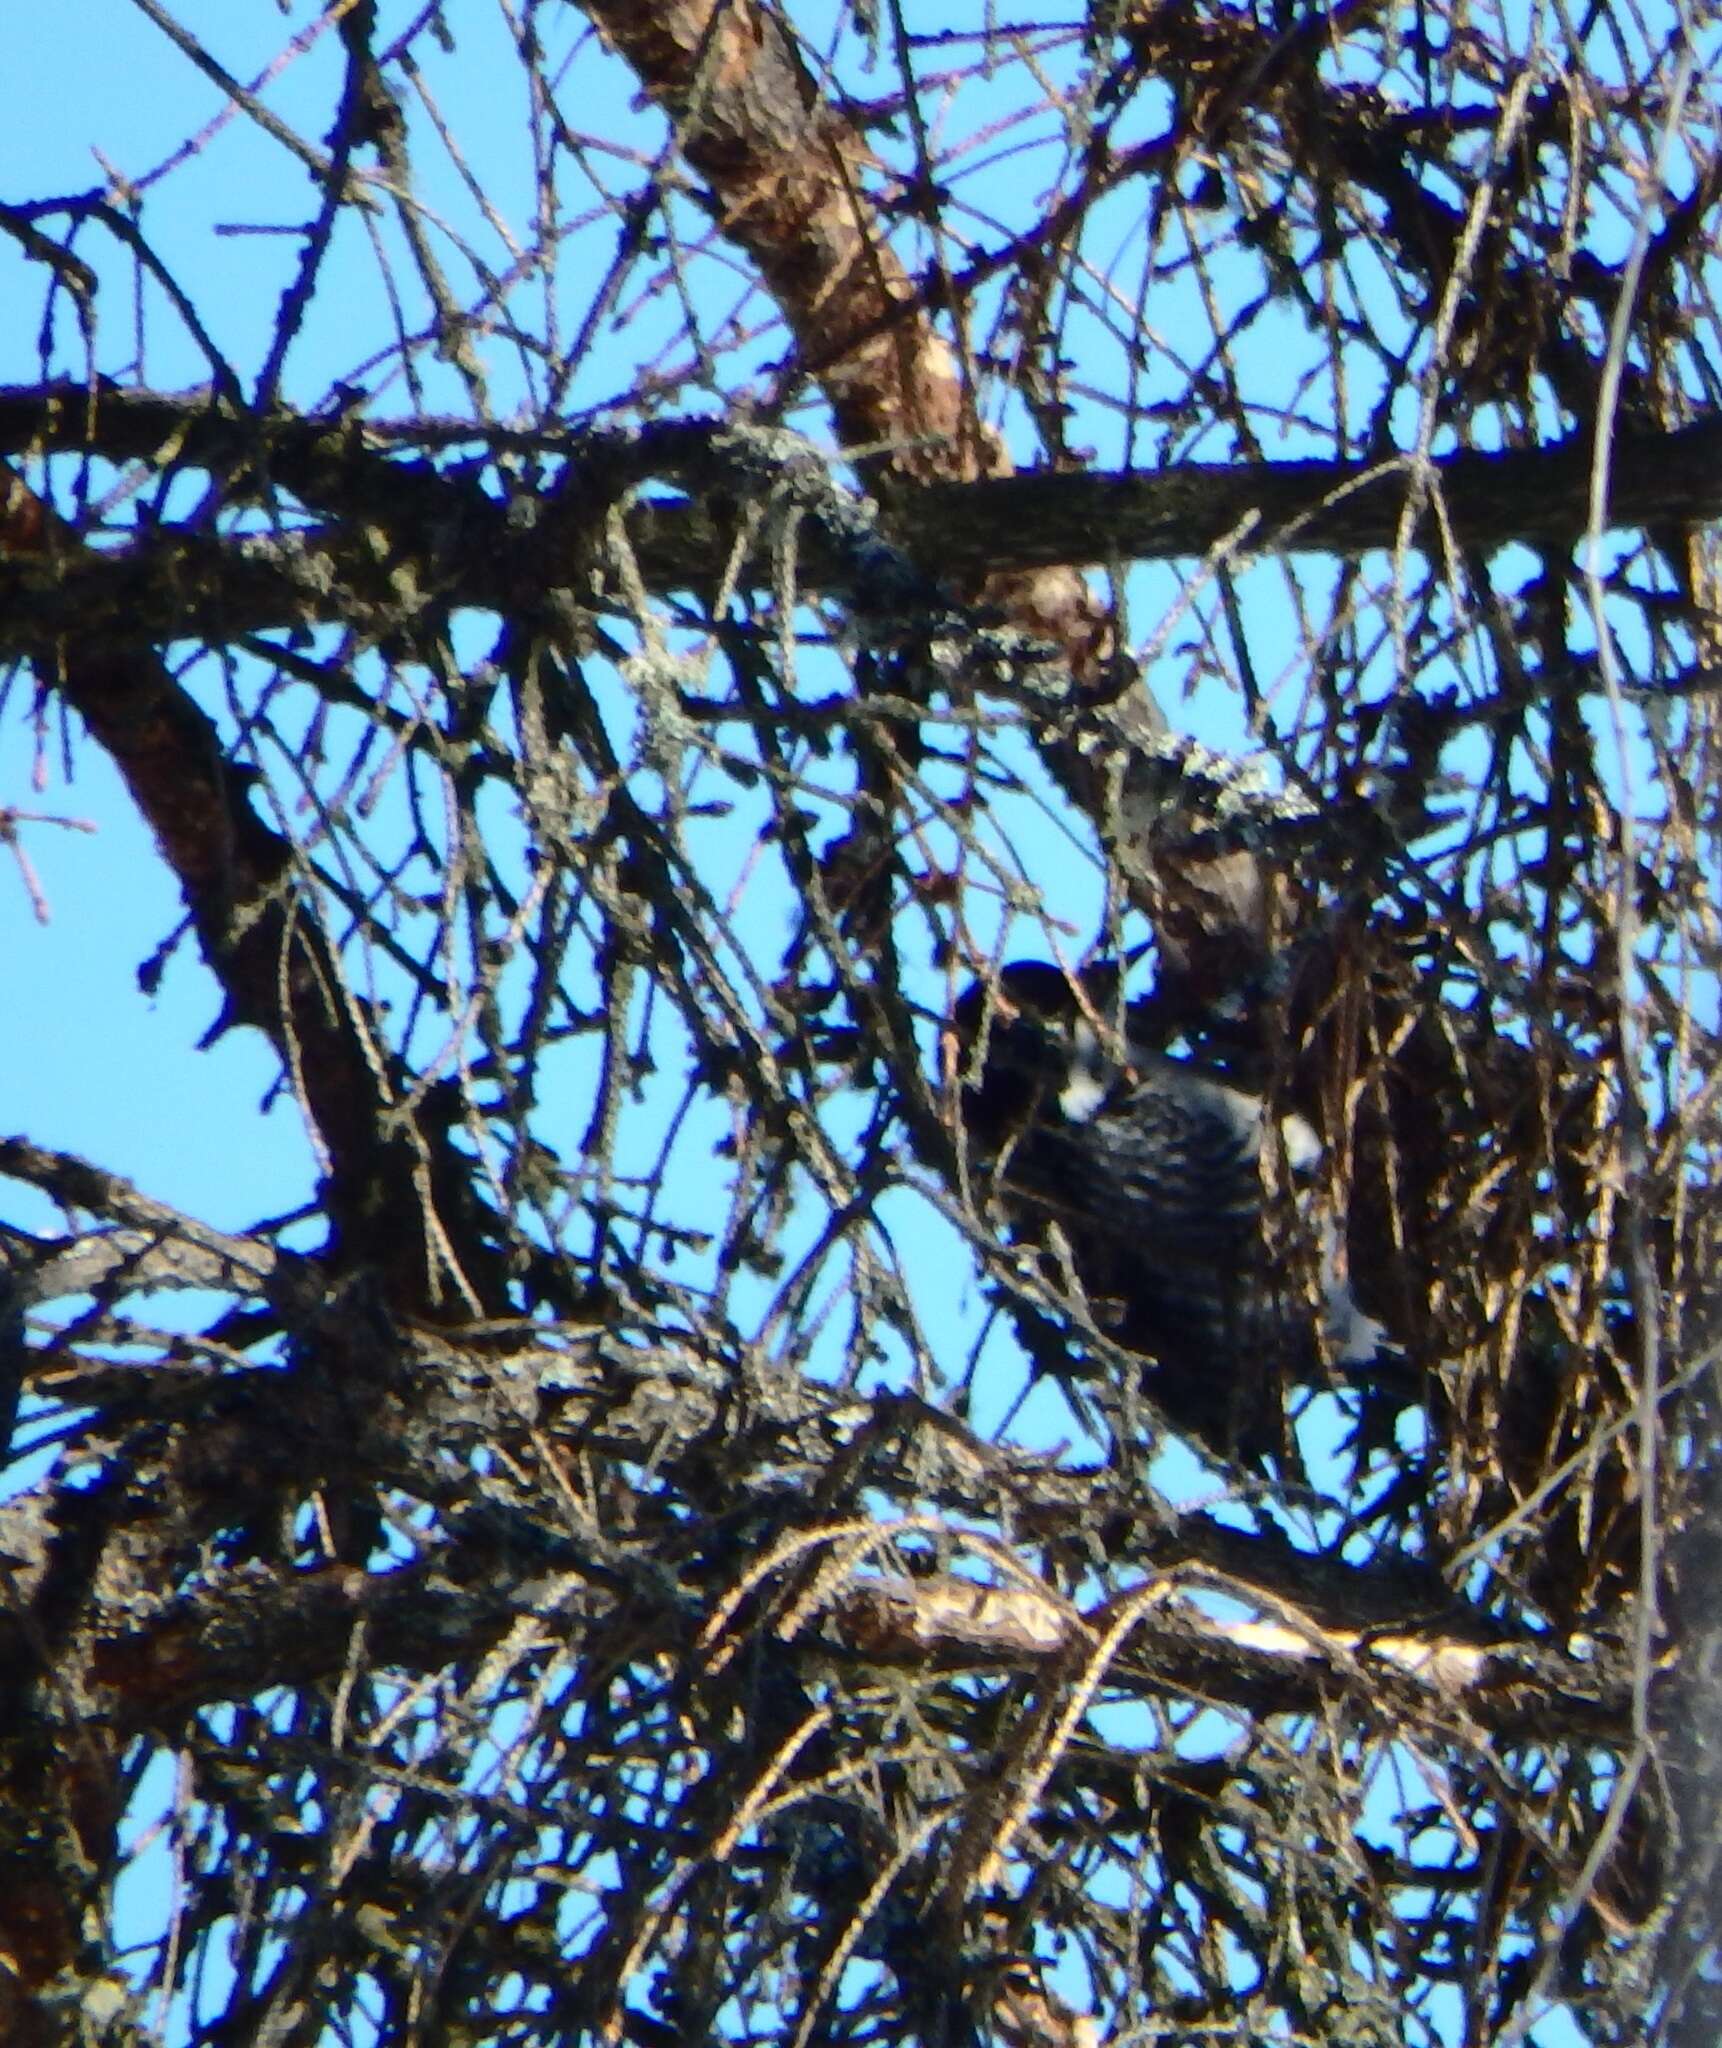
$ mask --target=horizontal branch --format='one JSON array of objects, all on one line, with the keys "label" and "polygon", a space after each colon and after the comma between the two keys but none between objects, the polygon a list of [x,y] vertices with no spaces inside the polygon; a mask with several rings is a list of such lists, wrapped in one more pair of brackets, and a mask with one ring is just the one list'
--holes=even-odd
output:
[{"label": "horizontal branch", "polygon": [[[1529,1710],[1545,1734],[1557,1730],[1621,1748],[1630,1740],[1628,1687],[1589,1668],[1595,1645],[1575,1639],[1566,1652],[1518,1632],[1490,1629],[1483,1618],[1458,1609],[1444,1617],[1403,1617],[1397,1629],[1336,1629],[1310,1606],[1285,1601],[1254,1615],[1215,1615],[1187,1596],[1202,1589],[1238,1602],[1241,1589],[1193,1571],[1163,1578],[1164,1598],[1146,1604],[1134,1623],[1131,1659],[1113,1672],[1114,1682],[1128,1688],[1132,1671],[1147,1694],[1188,1689],[1240,1710],[1305,1711],[1340,1685],[1405,1707],[1466,1704],[1466,1711],[1497,1734],[1519,1731]],[[836,1604],[840,1633],[870,1659],[919,1669],[931,1663],[954,1669],[1069,1661],[1092,1650],[1110,1613],[1078,1614],[1069,1602],[1026,1582],[995,1586],[937,1574],[926,1579],[859,1579]]]},{"label": "horizontal branch", "polygon": [[[1200,555],[1247,527],[1247,552],[1304,551],[1349,556],[1406,544],[1434,554],[1443,545],[1433,506],[1460,546],[1487,551],[1511,543],[1565,548],[1588,531],[1593,440],[1583,433],[1538,448],[1497,452],[1467,451],[1433,460],[1420,478],[1412,461],[1185,464],[1145,473],[1032,473],[907,490],[893,512],[898,538],[926,562],[969,561],[991,549],[995,566],[1027,570],[1053,561],[1098,564]],[[1675,432],[1618,438],[1611,450],[1607,528],[1696,524],[1722,517],[1722,418],[1709,418]],[[1408,520],[1414,485],[1424,493]]]},{"label": "horizontal branch", "polygon": [[[415,1565],[380,1574],[340,1565],[313,1572],[247,1564],[150,1601],[136,1587],[94,1585],[82,1625],[90,1660],[86,1675],[110,1726],[130,1735],[216,1701],[244,1697],[262,1669],[276,1682],[333,1682],[352,1654],[351,1628],[364,1618],[377,1663],[415,1674],[484,1653],[521,1614],[547,1611],[553,1582],[578,1591],[579,1624],[601,1633],[614,1612],[613,1594],[594,1582],[595,1559],[531,1521],[504,1513],[468,1516],[461,1537]],[[1620,1748],[1630,1740],[1629,1695],[1620,1680],[1552,1647],[1484,1640],[1480,1624],[1458,1634],[1411,1620],[1396,1634],[1335,1634],[1305,1610],[1222,1622],[1180,1597],[1160,1611],[1144,1611],[1113,1682],[1144,1699],[1193,1695],[1240,1712],[1308,1712],[1338,1687],[1373,1696],[1400,1712],[1463,1710],[1477,1730],[1521,1739],[1529,1726]],[[837,1601],[838,1634],[870,1661],[916,1668],[1014,1668],[1067,1657],[1089,1641],[1089,1624],[1025,1584],[1009,1594],[955,1581],[856,1581]],[[54,1524],[35,1495],[0,1508],[0,1524],[21,1590],[46,1582]],[[636,1604],[629,1612],[637,1650],[664,1627],[659,1649],[676,1648],[671,1608],[649,1618]],[[0,1642],[14,1659],[24,1654],[28,1628],[0,1621]],[[815,1666],[830,1658],[829,1647],[812,1647]]]},{"label": "horizontal branch", "polygon": [[[27,653],[68,633],[146,643],[195,637],[223,643],[248,633],[366,617],[396,626],[422,605],[508,612],[560,587],[589,602],[594,543],[619,493],[668,476],[683,495],[642,500],[629,510],[629,532],[639,576],[650,591],[715,587],[732,561],[737,476],[713,429],[674,424],[636,436],[507,433],[492,444],[495,453],[530,447],[567,465],[527,520],[481,487],[468,465],[446,472],[406,449],[448,445],[447,424],[386,428],[283,417],[244,421],[206,397],[58,389],[0,392],[0,453],[83,453],[114,462],[204,469],[252,500],[279,486],[335,522],[221,538],[158,529],[125,547],[0,558],[0,649]],[[1593,446],[1586,433],[1538,449],[1447,455],[1420,471],[1406,457],[1367,462],[1184,464],[1144,473],[1055,472],[889,487],[887,528],[924,569],[961,586],[1005,571],[1199,556],[1240,534],[1247,550],[1355,554],[1406,544],[1430,554],[1444,547],[1571,546],[1587,531]],[[1609,527],[1687,526],[1722,517],[1722,419],[1709,418],[1669,434],[1621,436],[1610,451]],[[846,555],[810,521],[798,536],[797,569],[808,592],[848,588]],[[762,582],[773,572],[763,549],[751,565]],[[476,427],[462,432],[467,450],[487,439]]]}]

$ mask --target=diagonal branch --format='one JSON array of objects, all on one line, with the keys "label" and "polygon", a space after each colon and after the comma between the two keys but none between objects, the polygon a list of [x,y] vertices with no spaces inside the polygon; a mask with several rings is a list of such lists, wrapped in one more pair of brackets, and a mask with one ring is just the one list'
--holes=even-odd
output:
[{"label": "diagonal branch", "polygon": [[[265,1033],[294,1077],[327,1159],[329,1213],[347,1253],[374,1267],[389,1298],[409,1312],[434,1316],[443,1297],[442,1276],[427,1267],[423,1206],[426,1184],[425,1142],[397,1124],[377,1056],[346,986],[342,964],[320,927],[298,877],[298,851],[252,809],[247,771],[231,759],[213,722],[160,659],[145,647],[90,636],[88,612],[82,624],[67,618],[54,640],[45,672],[113,759],[179,883],[205,961],[224,993],[222,1028],[244,1023]],[[52,569],[91,558],[83,544],[23,483],[0,472],[0,549]],[[505,1300],[498,1275],[489,1284],[493,1306]],[[468,1269],[484,1270],[477,1246]]]}]

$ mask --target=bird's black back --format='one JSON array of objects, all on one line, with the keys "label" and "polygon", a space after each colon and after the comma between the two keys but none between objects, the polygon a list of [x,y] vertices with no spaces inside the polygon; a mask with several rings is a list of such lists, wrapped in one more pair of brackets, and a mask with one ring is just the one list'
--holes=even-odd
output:
[{"label": "bird's black back", "polygon": [[1021,962],[1002,971],[993,994],[978,984],[964,995],[954,1020],[958,1044],[984,1049],[963,1096],[963,1119],[977,1180],[1000,1198],[1018,1237],[1062,1244],[1096,1326],[1115,1342],[1153,1363],[1145,1388],[1170,1419],[1229,1455],[1279,1437],[1279,1384],[1289,1364],[1305,1371],[1315,1360],[1313,1317],[1272,1283],[1264,1227],[1261,1104],[1182,1063],[1121,1042],[1102,999],[1080,997],[1056,968]]}]

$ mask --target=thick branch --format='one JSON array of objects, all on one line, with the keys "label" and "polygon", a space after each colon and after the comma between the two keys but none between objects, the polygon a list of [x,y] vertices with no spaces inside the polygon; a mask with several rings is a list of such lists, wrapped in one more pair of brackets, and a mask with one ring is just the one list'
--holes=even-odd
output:
[{"label": "thick branch", "polygon": [[[331,438],[308,422],[269,422],[270,473],[291,474],[306,499],[341,515],[339,523],[224,540],[168,532],[119,550],[15,548],[0,558],[0,646],[27,652],[70,632],[136,643],[194,637],[212,640],[321,621],[352,623],[356,607],[398,627],[415,602],[508,611],[530,594],[562,586],[587,599],[583,537],[598,528],[616,490],[668,473],[692,496],[646,500],[629,515],[640,576],[654,592],[715,586],[734,549],[733,472],[721,462],[701,471],[695,437],[683,431],[577,444],[564,481],[535,522],[516,522],[470,479],[391,455],[366,429]],[[1512,543],[1569,547],[1586,532],[1592,449],[1582,434],[1541,449],[1453,454],[1430,465],[1420,497],[1407,462],[1181,465],[1151,474],[1047,473],[904,486],[893,498],[893,531],[927,571],[970,589],[992,572],[1197,556],[1243,533],[1245,548],[1358,554],[1402,543],[1433,552],[1445,543],[1435,507],[1459,544],[1484,551]],[[243,456],[241,426],[204,400],[114,394],[77,411],[57,392],[0,395],[0,448],[90,452],[114,461],[138,459],[178,427],[177,460],[219,472]],[[1610,527],[1699,523],[1722,517],[1722,420],[1708,418],[1676,432],[1621,438],[1611,452]],[[811,524],[798,539],[798,573],[809,591],[845,587],[850,564]],[[773,571],[763,551],[751,566],[763,583]]]}]

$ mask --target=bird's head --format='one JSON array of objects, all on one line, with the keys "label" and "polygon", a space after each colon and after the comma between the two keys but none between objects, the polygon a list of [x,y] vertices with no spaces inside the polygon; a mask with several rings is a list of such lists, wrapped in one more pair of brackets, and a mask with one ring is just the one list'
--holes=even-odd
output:
[{"label": "bird's head", "polygon": [[1067,1121],[1084,1122],[1128,1069],[1129,1055],[1119,1032],[1118,971],[1106,962],[1076,976],[1049,962],[1019,961],[1008,964],[993,977],[972,981],[955,1004],[948,1038],[950,1070],[970,1095],[982,1097],[998,1114],[1054,1100]]}]

